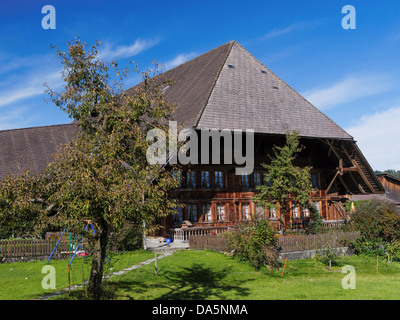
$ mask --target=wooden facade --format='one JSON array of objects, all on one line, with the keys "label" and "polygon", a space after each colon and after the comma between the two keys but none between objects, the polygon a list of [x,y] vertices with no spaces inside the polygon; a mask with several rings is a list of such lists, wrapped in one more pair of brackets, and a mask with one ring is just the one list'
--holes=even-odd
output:
[{"label": "wooden facade", "polygon": [[[185,220],[190,221],[192,227],[211,227],[232,226],[260,215],[269,220],[279,229],[282,222],[284,228],[299,229],[306,227],[311,219],[309,210],[298,206],[295,201],[289,201],[286,210],[265,210],[254,203],[253,198],[256,192],[256,186],[262,183],[265,170],[260,164],[269,160],[274,145],[282,146],[285,142],[285,136],[276,135],[256,134],[254,142],[254,171],[249,175],[235,175],[235,165],[216,164],[212,165],[190,164],[182,167],[179,178],[181,182],[180,187],[172,192],[171,196],[178,199],[184,208],[178,208],[174,217],[170,217],[162,222],[166,228],[180,228]],[[315,190],[311,195],[311,202],[318,210],[323,220],[334,222],[346,220],[346,213],[342,204],[348,200],[351,193],[360,193],[360,190],[374,192],[368,189],[369,180],[363,181],[361,166],[354,166],[351,158],[346,159],[342,157],[346,152],[333,146],[333,142],[327,142],[323,139],[302,138],[300,142],[305,148],[298,156],[295,164],[299,166],[312,166],[311,177]],[[223,151],[221,146],[221,159],[223,159]],[[335,141],[339,145],[343,142]],[[335,148],[335,153],[331,149]]]},{"label": "wooden facade", "polygon": [[385,189],[386,197],[386,198],[396,202],[397,205],[400,205],[400,180],[398,177],[388,174],[378,174],[377,176],[380,181]]}]

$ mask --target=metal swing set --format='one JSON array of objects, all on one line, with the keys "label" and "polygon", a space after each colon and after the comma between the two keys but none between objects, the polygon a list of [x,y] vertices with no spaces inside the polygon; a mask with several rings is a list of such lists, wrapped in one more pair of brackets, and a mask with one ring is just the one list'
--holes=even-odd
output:
[{"label": "metal swing set", "polygon": [[[83,242],[83,235],[81,239],[79,239],[77,235],[75,235],[76,241],[74,239],[75,245],[75,247],[72,242],[71,234],[70,232],[70,236],[69,240],[64,240],[64,241],[69,243],[69,250],[71,251],[63,252],[64,253],[73,254],[71,259],[69,263],[69,267],[71,265],[73,261],[77,254],[81,254],[80,255],[85,257],[86,260],[86,255],[90,254],[86,252],[83,250],[83,245],[88,244]],[[50,263],[49,262],[53,255],[56,249],[60,242],[64,242],[62,240],[64,234],[67,229],[67,227],[65,227],[65,228],[61,234],[46,263]],[[89,226],[90,226],[94,233],[95,234],[97,233],[96,232],[93,225],[90,220],[83,220],[87,223],[84,230],[85,232],[87,231]],[[109,260],[107,256],[106,254],[106,258],[109,263]],[[82,250],[78,251],[80,247]]]}]

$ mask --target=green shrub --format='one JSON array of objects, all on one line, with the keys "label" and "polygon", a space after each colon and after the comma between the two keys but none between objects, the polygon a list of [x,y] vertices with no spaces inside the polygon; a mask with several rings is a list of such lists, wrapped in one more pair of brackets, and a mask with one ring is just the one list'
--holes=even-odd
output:
[{"label": "green shrub", "polygon": [[324,264],[328,266],[337,266],[340,264],[339,261],[340,255],[334,251],[335,250],[331,247],[326,247],[328,248],[324,248],[317,251],[316,255],[316,259]]},{"label": "green shrub", "polygon": [[378,239],[372,240],[366,240],[361,237],[351,243],[350,245],[354,251],[354,253],[358,255],[373,256],[375,257],[377,255],[381,256],[385,256],[385,243]]},{"label": "green shrub", "polygon": [[371,241],[390,242],[396,239],[400,239],[400,218],[398,210],[394,204],[385,200],[368,200],[359,203],[351,217],[351,222],[361,234],[362,239],[366,241]]},{"label": "green shrub", "polygon": [[229,235],[229,242],[230,248],[234,250],[234,255],[241,260],[250,262],[257,271],[263,266],[269,265],[275,268],[278,264],[278,257],[277,242],[274,229],[267,220],[261,220],[257,222],[246,222],[239,226],[237,230]]},{"label": "green shrub", "polygon": [[400,240],[395,240],[386,245],[386,251],[389,255],[390,259],[393,261],[400,261]]},{"label": "green shrub", "polygon": [[322,219],[318,211],[314,206],[310,206],[309,211],[310,209],[312,219],[309,224],[305,231],[306,234],[318,234],[322,232]]},{"label": "green shrub", "polygon": [[143,237],[140,229],[133,226],[127,224],[113,233],[110,238],[110,242],[111,250],[115,249],[118,251],[132,251],[140,249],[143,247]]},{"label": "green shrub", "polygon": [[360,237],[355,241],[350,244],[356,254],[360,255],[377,256],[375,255],[385,256],[388,248],[393,251],[392,255],[398,249],[395,241],[400,240],[400,216],[398,210],[394,204],[386,200],[367,200],[365,201],[358,201],[355,212],[351,216],[350,224],[352,228],[360,231]]}]

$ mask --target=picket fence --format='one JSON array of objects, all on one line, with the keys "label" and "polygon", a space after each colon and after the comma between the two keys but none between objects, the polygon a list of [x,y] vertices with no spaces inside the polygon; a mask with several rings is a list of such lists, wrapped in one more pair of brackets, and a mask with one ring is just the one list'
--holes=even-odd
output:
[{"label": "picket fence", "polygon": [[[302,235],[280,236],[277,239],[277,244],[281,249],[282,253],[321,249],[329,247],[336,248],[346,246],[347,241],[354,241],[359,237],[360,233],[358,232],[344,232],[326,233],[314,235]],[[208,249],[226,252],[229,248],[228,240],[224,237],[212,235],[189,236],[189,247],[192,249],[196,249],[200,250],[204,249]]]},{"label": "picket fence", "polygon": [[[57,239],[48,239],[44,240],[40,239],[27,239],[23,240],[0,240],[0,261],[15,258],[19,258],[23,257],[27,259],[33,259],[41,257],[48,257],[52,252],[57,242]],[[60,241],[54,253],[54,257],[60,257],[58,256],[68,257],[68,253],[70,255],[73,249],[68,241]]]}]

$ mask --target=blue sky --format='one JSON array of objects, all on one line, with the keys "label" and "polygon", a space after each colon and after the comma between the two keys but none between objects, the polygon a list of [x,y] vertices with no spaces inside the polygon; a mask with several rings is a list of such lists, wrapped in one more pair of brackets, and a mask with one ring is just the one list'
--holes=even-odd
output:
[{"label": "blue sky", "polygon": [[[144,69],[150,67],[152,59],[164,63],[167,69],[232,40],[236,40],[258,59],[354,137],[373,169],[400,169],[400,63],[400,3],[394,0],[374,1],[332,1],[311,0],[253,1],[216,0],[188,1],[31,1],[17,0],[0,4],[0,130],[67,123],[71,121],[63,112],[50,103],[46,103],[43,82],[47,82],[53,89],[61,89],[60,64],[49,44],[57,45],[61,49],[65,49],[68,41],[76,35],[90,44],[97,40],[103,41],[102,54],[105,58],[118,58],[123,65],[134,59]],[[43,29],[41,23],[44,16],[41,12],[43,5],[53,5],[56,10],[56,29]],[[356,10],[356,29],[342,29],[342,20],[346,15],[341,12],[343,5],[353,5]],[[138,78],[131,76],[128,80],[127,86],[135,84]]]}]

